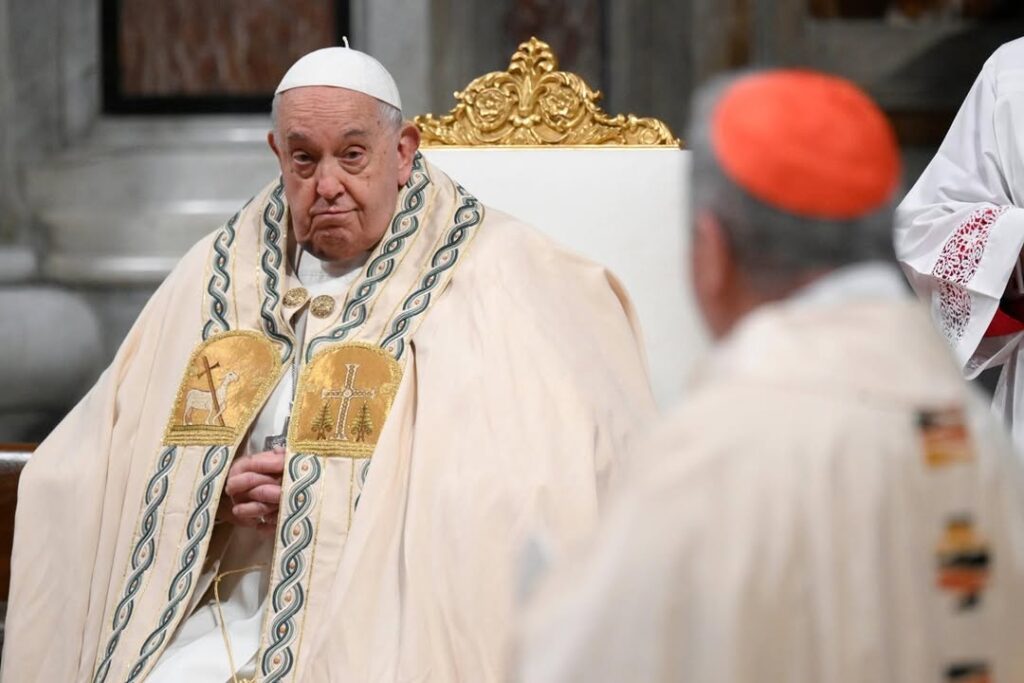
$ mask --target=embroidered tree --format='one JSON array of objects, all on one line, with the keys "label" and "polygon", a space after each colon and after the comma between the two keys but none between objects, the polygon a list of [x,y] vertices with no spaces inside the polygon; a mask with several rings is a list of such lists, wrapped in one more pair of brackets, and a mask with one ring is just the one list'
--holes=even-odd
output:
[{"label": "embroidered tree", "polygon": [[367,403],[363,402],[358,415],[351,423],[350,430],[356,442],[362,442],[373,432],[374,426],[370,416],[369,409]]},{"label": "embroidered tree", "polygon": [[329,402],[325,402],[322,407],[320,412],[314,420],[311,426],[317,440],[326,440],[328,433],[334,428],[334,424],[328,412]]}]

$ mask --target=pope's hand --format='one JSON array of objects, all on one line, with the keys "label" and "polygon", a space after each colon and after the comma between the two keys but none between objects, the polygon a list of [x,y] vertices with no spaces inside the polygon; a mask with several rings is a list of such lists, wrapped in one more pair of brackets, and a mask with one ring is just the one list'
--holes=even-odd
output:
[{"label": "pope's hand", "polygon": [[[257,453],[238,458],[230,468],[224,491],[226,500],[222,501],[223,518],[241,526],[256,528],[272,532],[275,527],[280,498],[282,492],[281,483],[285,458],[284,449],[276,448],[274,450]],[[226,508],[230,500],[230,510]]]}]

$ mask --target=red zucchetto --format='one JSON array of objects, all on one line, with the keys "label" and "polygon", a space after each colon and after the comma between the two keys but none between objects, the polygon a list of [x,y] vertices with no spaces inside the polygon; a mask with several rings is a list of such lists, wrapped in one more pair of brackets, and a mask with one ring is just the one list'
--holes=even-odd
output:
[{"label": "red zucchetto", "polygon": [[711,142],[716,157],[726,176],[759,200],[779,210],[804,217],[837,220],[857,218],[879,209],[890,199],[900,180],[900,158],[894,131],[883,113],[865,93],[845,79],[807,70],[774,70],[743,77],[726,90],[712,111]]}]

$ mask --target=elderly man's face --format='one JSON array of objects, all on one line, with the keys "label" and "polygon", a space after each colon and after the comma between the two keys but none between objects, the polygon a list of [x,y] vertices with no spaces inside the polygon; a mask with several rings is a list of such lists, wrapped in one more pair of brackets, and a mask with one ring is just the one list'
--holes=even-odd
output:
[{"label": "elderly man's face", "polygon": [[395,208],[399,188],[409,180],[413,158],[419,143],[418,131],[411,124],[396,130],[381,118],[379,101],[367,95],[347,89],[330,87],[302,87],[283,92],[279,101],[277,128],[267,138],[279,161],[291,214],[291,225],[296,241],[318,257],[327,260],[348,260],[373,248],[386,231]]}]

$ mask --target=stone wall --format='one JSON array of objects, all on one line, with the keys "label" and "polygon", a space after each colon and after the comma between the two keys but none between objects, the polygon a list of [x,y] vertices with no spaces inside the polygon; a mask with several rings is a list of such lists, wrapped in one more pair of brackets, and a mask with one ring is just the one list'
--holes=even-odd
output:
[{"label": "stone wall", "polygon": [[[92,383],[109,354],[102,347],[97,315],[83,297],[70,290],[42,282],[37,257],[47,251],[46,228],[27,194],[27,178],[32,171],[55,163],[62,153],[89,128],[99,111],[97,29],[93,0],[0,0],[0,338],[0,383],[6,388],[0,406],[0,441],[39,439]],[[43,193],[48,198],[60,196],[64,188],[52,185]]]}]

